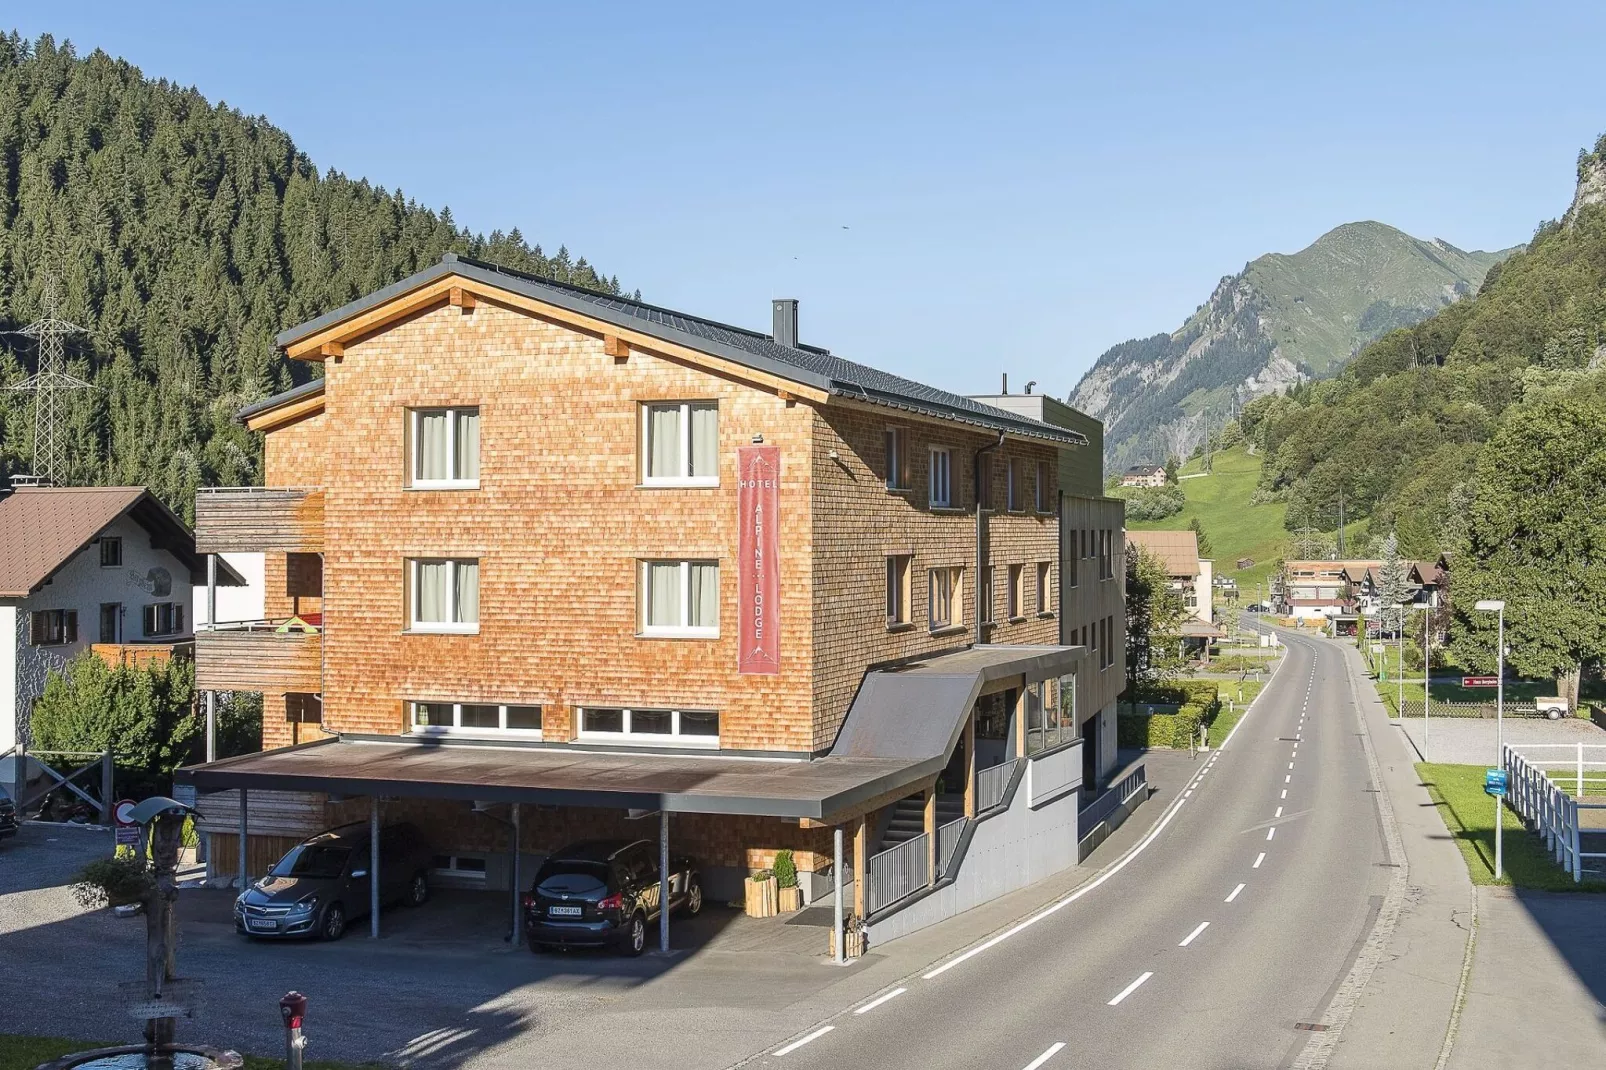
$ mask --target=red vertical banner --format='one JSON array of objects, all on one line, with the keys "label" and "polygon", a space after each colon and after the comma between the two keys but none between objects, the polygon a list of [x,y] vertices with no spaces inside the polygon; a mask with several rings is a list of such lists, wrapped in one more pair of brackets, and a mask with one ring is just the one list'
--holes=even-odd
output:
[{"label": "red vertical banner", "polygon": [[777,674],[779,669],[780,641],[778,614],[779,602],[779,516],[780,454],[778,446],[756,446],[738,448],[738,561],[739,577],[738,672],[742,674]]}]

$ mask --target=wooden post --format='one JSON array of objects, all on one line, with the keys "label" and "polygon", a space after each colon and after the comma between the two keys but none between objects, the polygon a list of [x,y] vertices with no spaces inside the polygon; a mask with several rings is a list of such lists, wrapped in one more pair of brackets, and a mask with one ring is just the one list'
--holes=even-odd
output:
[{"label": "wooden post", "polygon": [[1015,758],[1020,759],[1026,757],[1026,710],[1027,686],[1023,675],[1021,686],[1017,693],[1017,699],[1015,709]]},{"label": "wooden post", "polygon": [[936,785],[926,786],[924,793],[924,828],[927,839],[928,884],[935,884],[937,877],[937,850],[938,852],[936,817]]},{"label": "wooden post", "polygon": [[868,847],[868,826],[869,814],[860,814],[854,826],[854,905],[854,916],[861,920],[865,917]]},{"label": "wooden post", "polygon": [[964,733],[965,760],[966,772],[964,795],[964,812],[966,817],[972,820],[975,816],[975,795],[977,771],[977,764],[975,742],[975,712],[973,708],[967,717]]}]

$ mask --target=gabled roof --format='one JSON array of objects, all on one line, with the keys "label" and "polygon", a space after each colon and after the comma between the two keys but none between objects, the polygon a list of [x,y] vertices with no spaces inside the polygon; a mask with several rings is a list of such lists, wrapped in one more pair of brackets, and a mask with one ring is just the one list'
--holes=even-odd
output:
[{"label": "gabled roof", "polygon": [[1129,467],[1124,474],[1129,475],[1143,475],[1147,476],[1157,474],[1164,471],[1163,466],[1151,464],[1140,464]]},{"label": "gabled roof", "polygon": [[1129,530],[1126,534],[1127,541],[1139,545],[1161,561],[1169,575],[1183,577],[1197,577],[1200,573],[1197,537],[1195,531],[1189,530]]},{"label": "gabled roof", "polygon": [[[83,550],[112,522],[126,515],[150,531],[153,544],[177,557],[190,572],[192,583],[204,578],[202,557],[195,552],[193,535],[182,522],[144,487],[18,488],[0,501],[0,546],[7,548],[0,556],[0,598],[26,598]],[[224,585],[243,585],[245,581],[219,559],[219,582]]]},{"label": "gabled roof", "polygon": [[324,379],[320,376],[300,385],[278,393],[244,407],[238,411],[237,418],[244,421],[255,415],[307,398],[313,397],[322,393],[324,388]]},{"label": "gabled roof", "polygon": [[317,318],[282,332],[275,341],[282,350],[415,291],[453,276],[536,300],[548,305],[739,364],[831,395],[1069,445],[1087,445],[1084,435],[837,357],[825,349],[801,345],[794,347],[777,344],[772,336],[618,296],[587,290],[447,252],[439,263]]}]

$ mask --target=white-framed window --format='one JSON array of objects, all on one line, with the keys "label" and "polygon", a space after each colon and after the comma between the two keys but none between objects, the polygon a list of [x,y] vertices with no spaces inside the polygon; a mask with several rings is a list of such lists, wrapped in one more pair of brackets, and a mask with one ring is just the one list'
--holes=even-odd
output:
[{"label": "white-framed window", "polygon": [[1008,511],[1014,512],[1023,510],[1023,497],[1021,463],[1018,458],[1008,458],[1006,465],[1006,505]]},{"label": "white-framed window", "polygon": [[716,402],[666,402],[641,405],[641,477],[643,485],[674,486],[717,486],[719,481],[718,462],[718,410]]},{"label": "white-framed window", "polygon": [[490,733],[530,734],[539,737],[542,727],[542,707],[537,704],[494,704],[414,701],[410,703],[409,723],[413,732],[421,734]]},{"label": "white-framed window", "polygon": [[1035,497],[1035,508],[1037,512],[1045,514],[1051,512],[1050,497],[1050,470],[1048,462],[1039,459],[1036,464]]},{"label": "white-framed window", "polygon": [[962,569],[958,567],[928,569],[928,613],[929,629],[934,632],[963,624],[962,609],[962,590],[961,585]]},{"label": "white-framed window", "polygon": [[99,539],[99,555],[101,567],[120,567],[123,561],[122,546],[122,539],[118,537],[104,536]]},{"label": "white-framed window", "polygon": [[578,710],[577,740],[583,742],[604,742],[617,741],[717,747],[719,738],[719,713],[713,710],[690,710],[655,708],[588,707]]},{"label": "white-framed window", "polygon": [[423,408],[409,410],[410,460],[410,483],[414,488],[476,488],[479,484],[479,428],[480,416],[478,407],[454,407],[450,408]]},{"label": "white-framed window", "polygon": [[477,559],[417,558],[409,560],[409,630],[419,632],[474,633],[479,629],[479,563]]},{"label": "white-framed window", "polygon": [[885,429],[884,442],[885,464],[884,478],[886,487],[890,490],[907,490],[910,486],[909,460],[907,455],[905,430],[900,427],[889,427]]},{"label": "white-framed window", "polygon": [[487,875],[487,862],[483,856],[446,855],[437,855],[432,858],[432,875],[458,881],[468,881],[483,883]]},{"label": "white-framed window", "polygon": [[952,506],[951,450],[934,448],[930,452],[930,484],[929,505],[934,508],[948,508]]},{"label": "white-framed window", "polygon": [[886,558],[886,594],[887,624],[890,629],[910,624],[911,603],[912,555],[894,555]]},{"label": "white-framed window", "polygon": [[719,567],[717,561],[673,560],[645,560],[639,562],[638,575],[639,633],[645,636],[674,637],[717,637],[719,633]]},{"label": "white-framed window", "polygon": [[182,603],[172,602],[146,604],[143,608],[143,635],[147,638],[180,634],[184,632],[184,607]]},{"label": "white-framed window", "polygon": [[1009,565],[1008,569],[1007,616],[1011,619],[1016,619],[1022,617],[1024,613],[1024,567],[1020,565]]},{"label": "white-framed window", "polygon": [[1036,565],[1036,612],[1041,615],[1049,614],[1052,610],[1051,585],[1051,567],[1049,563],[1041,562]]}]

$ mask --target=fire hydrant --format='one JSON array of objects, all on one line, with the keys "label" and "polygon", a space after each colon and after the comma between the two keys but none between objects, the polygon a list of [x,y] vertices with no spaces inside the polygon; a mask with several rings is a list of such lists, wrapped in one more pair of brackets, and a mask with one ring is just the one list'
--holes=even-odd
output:
[{"label": "fire hydrant", "polygon": [[307,1002],[306,997],[297,991],[291,991],[282,998],[279,1004],[286,1031],[286,1070],[302,1070],[303,1062],[303,1051],[306,1045],[306,1038],[302,1031]]}]

